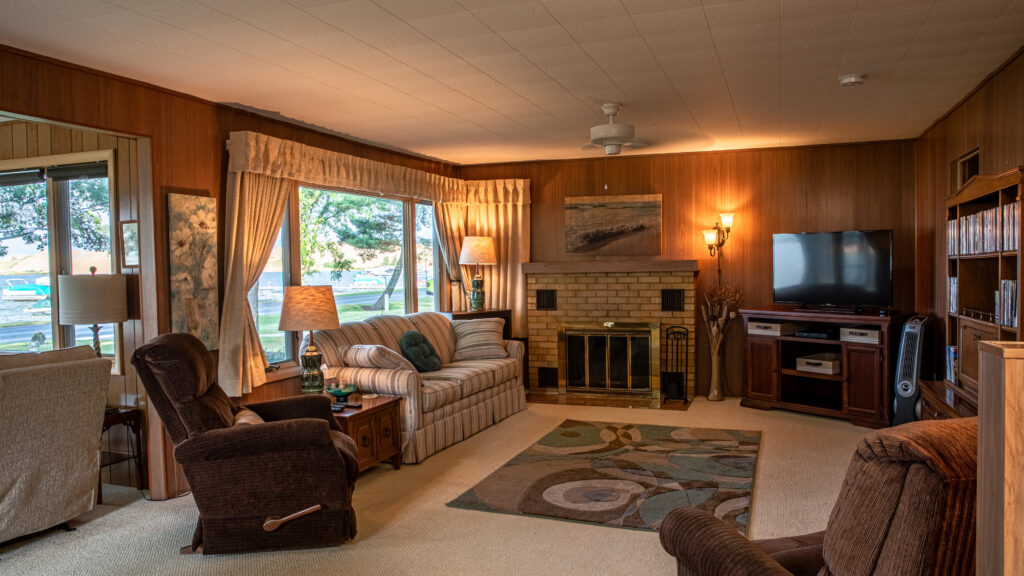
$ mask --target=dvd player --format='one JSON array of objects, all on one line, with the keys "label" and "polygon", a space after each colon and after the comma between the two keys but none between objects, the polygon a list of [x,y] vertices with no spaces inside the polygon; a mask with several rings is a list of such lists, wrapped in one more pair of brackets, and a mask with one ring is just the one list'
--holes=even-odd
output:
[{"label": "dvd player", "polygon": [[829,334],[826,332],[804,331],[796,331],[794,336],[803,338],[820,339],[829,339]]}]

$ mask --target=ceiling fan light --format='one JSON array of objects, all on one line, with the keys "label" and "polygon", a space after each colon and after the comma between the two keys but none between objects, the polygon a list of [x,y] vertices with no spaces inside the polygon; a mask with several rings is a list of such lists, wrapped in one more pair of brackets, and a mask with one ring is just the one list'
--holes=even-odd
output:
[{"label": "ceiling fan light", "polygon": [[621,151],[621,145],[614,143],[609,143],[604,145],[604,148],[606,155],[618,155]]}]

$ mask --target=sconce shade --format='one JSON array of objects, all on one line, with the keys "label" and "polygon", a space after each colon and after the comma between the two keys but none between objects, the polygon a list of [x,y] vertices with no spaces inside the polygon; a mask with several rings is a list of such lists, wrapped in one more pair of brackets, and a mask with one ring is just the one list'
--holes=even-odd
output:
[{"label": "sconce shade", "polygon": [[496,254],[493,238],[489,237],[473,236],[467,236],[464,239],[459,261],[460,265],[469,265],[473,264],[488,265],[498,264]]},{"label": "sconce shade", "polygon": [[706,244],[710,246],[717,245],[718,241],[718,229],[707,229],[702,231],[703,236]]},{"label": "sconce shade", "polygon": [[76,325],[119,323],[128,320],[127,305],[127,284],[125,275],[111,274],[95,275],[90,273],[80,275],[58,275],[58,322],[62,325]]},{"label": "sconce shade", "polygon": [[727,228],[731,228],[733,225],[734,213],[721,213],[720,216],[722,227]]},{"label": "sconce shade", "polygon": [[324,330],[339,328],[339,320],[332,288],[331,286],[286,286],[279,324],[279,330],[286,331]]}]

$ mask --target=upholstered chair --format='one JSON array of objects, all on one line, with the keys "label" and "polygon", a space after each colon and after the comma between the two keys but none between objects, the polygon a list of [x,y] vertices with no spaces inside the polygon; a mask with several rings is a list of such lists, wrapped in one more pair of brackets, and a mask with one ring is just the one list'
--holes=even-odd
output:
[{"label": "upholstered chair", "polygon": [[211,355],[198,339],[188,334],[164,334],[137,349],[132,359],[152,404],[174,443],[174,457],[184,470],[200,514],[191,546],[182,547],[182,552],[225,553],[255,550],[337,545],[355,536],[357,522],[350,501],[358,472],[355,442],[341,432],[330,410],[330,399],[323,396],[300,396],[236,408],[216,382],[216,368]]},{"label": "upholstered chair", "polygon": [[660,536],[663,547],[676,558],[679,576],[755,575],[848,576],[957,576],[974,574],[977,443],[977,418],[915,422],[870,433],[859,442],[824,532],[767,540],[749,541],[710,514],[690,508],[678,508],[669,513],[662,523]]}]

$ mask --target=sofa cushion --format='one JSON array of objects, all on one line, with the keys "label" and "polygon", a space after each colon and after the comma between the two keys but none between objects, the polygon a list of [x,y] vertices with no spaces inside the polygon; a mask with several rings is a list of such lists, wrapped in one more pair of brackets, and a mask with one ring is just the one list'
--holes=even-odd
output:
[{"label": "sofa cushion", "polygon": [[419,332],[423,333],[431,342],[445,365],[453,361],[455,346],[455,341],[450,318],[442,313],[434,312],[419,312],[406,317],[413,322]]},{"label": "sofa cushion", "polygon": [[460,384],[456,382],[443,380],[431,380],[423,382],[423,401],[422,412],[430,412],[452,403],[458,400],[462,397]]},{"label": "sofa cushion", "polygon": [[408,331],[417,330],[416,326],[405,316],[381,315],[368,318],[365,322],[373,327],[380,336],[382,344],[398,351],[401,337]]},{"label": "sofa cushion", "polygon": [[476,363],[455,363],[445,366],[439,370],[422,373],[421,376],[425,382],[429,380],[446,380],[457,382],[460,386],[463,399],[495,384],[495,374],[492,366],[482,362]]},{"label": "sofa cushion", "polygon": [[234,416],[234,426],[243,425],[251,425],[264,423],[264,420],[255,412],[247,408],[241,408]]},{"label": "sofa cushion", "polygon": [[420,372],[432,372],[438,370],[442,365],[440,358],[431,344],[422,333],[412,330],[402,335],[400,339],[400,346],[402,353],[415,367]]},{"label": "sofa cushion", "polygon": [[381,345],[385,344],[374,327],[364,322],[349,322],[341,324],[337,329],[314,331],[314,341],[323,356],[323,362],[330,367],[339,367],[344,366],[343,354],[348,347],[354,345]]},{"label": "sofa cushion", "polygon": [[87,360],[97,358],[93,347],[84,345],[71,348],[60,349],[37,353],[20,353],[0,356],[0,370],[29,367],[54,363]]},{"label": "sofa cushion", "polygon": [[504,319],[500,318],[483,318],[470,320],[458,320],[451,322],[455,338],[455,352],[453,356],[453,361],[507,358],[507,353],[505,349],[502,334]]},{"label": "sofa cushion", "polygon": [[352,367],[394,369],[399,369],[416,371],[416,367],[404,357],[387,347],[378,345],[354,345],[347,348],[343,357],[345,365]]},{"label": "sofa cushion", "polygon": [[445,367],[453,367],[482,368],[492,371],[494,375],[494,384],[499,384],[515,378],[519,375],[520,367],[519,359],[509,358],[503,359],[479,360],[470,360],[452,363]]}]

